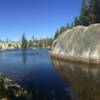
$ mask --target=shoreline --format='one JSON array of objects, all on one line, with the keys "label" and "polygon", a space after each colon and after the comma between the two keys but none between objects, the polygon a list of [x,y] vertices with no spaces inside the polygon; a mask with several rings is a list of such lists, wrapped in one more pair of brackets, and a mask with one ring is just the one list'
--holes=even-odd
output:
[{"label": "shoreline", "polygon": [[[8,48],[6,49],[0,49],[0,52],[6,51],[19,49],[24,49],[22,48]],[[33,49],[34,50],[43,48],[41,49],[47,49],[51,50],[51,48],[44,47],[46,48],[41,47],[39,48],[24,48],[27,49]]]},{"label": "shoreline", "polygon": [[5,49],[0,49],[0,52],[11,50],[19,49],[21,48],[9,48]]},{"label": "shoreline", "polygon": [[65,54],[66,55],[54,53],[51,51],[49,51],[49,53],[51,57],[52,58],[60,60],[69,61],[79,62],[83,63],[92,64],[100,64],[100,59],[91,58],[79,57],[72,56],[68,56]]},{"label": "shoreline", "polygon": [[[0,86],[1,88],[0,88],[0,91],[1,91],[0,93],[2,93],[0,94],[0,100],[2,100],[3,98],[7,98],[7,100],[10,100],[10,99],[8,99],[8,98],[12,98],[12,97],[10,97],[9,93],[13,94],[13,95],[16,98],[23,96],[27,94],[27,90],[24,89],[22,86],[15,82],[16,82],[8,78],[7,76],[1,73],[0,73]],[[12,99],[11,100],[12,100]]]}]

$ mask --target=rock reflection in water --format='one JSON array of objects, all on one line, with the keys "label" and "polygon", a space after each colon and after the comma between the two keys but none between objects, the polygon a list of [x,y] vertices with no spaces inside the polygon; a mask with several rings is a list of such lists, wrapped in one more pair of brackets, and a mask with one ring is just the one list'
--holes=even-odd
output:
[{"label": "rock reflection in water", "polygon": [[64,61],[60,61],[56,59],[54,59],[52,60],[56,70],[63,79],[69,81],[70,84],[72,88],[78,95],[78,100],[100,100],[100,65],[88,64],[80,63],[70,62]]}]

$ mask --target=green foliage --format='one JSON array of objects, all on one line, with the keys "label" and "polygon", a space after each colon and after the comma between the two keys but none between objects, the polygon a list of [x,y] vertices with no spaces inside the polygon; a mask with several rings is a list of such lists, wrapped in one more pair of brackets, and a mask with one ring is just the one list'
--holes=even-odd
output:
[{"label": "green foliage", "polygon": [[56,39],[59,35],[58,28],[56,32],[55,31],[54,39]]},{"label": "green foliage", "polygon": [[59,30],[59,34],[63,33],[66,29],[65,25],[64,27],[63,25]]},{"label": "green foliage", "polygon": [[79,17],[75,17],[74,22],[75,27],[76,26],[80,25],[80,21]]},{"label": "green foliage", "polygon": [[11,47],[11,44],[9,42],[8,46]]},{"label": "green foliage", "polygon": [[79,17],[80,23],[80,25],[87,26],[91,24],[98,23],[100,23],[100,0],[83,0],[82,4],[81,13]]},{"label": "green foliage", "polygon": [[57,29],[56,33],[55,31],[54,39],[55,39],[61,34],[65,31],[73,27],[74,25],[74,23],[69,24],[68,22],[66,26],[61,26],[59,30]]},{"label": "green foliage", "polygon": [[28,46],[29,48],[34,47],[33,42],[31,39],[28,43]]},{"label": "green foliage", "polygon": [[4,84],[4,80],[1,76],[0,79],[0,92],[4,92],[5,88]]},{"label": "green foliage", "polygon": [[60,30],[56,29],[58,30],[55,32],[54,40],[55,39],[66,30],[75,26],[81,25],[86,26],[91,25],[89,24],[100,23],[100,0],[82,0],[82,4],[80,16],[75,17],[74,22],[73,23],[75,24],[67,24],[66,28],[65,26],[64,26],[59,29]]},{"label": "green foliage", "polygon": [[88,10],[89,14],[88,17],[89,15],[89,23],[91,24],[96,23],[100,23],[100,0],[89,0],[89,12]]},{"label": "green foliage", "polygon": [[25,34],[23,34],[22,37],[22,43],[21,47],[23,48],[27,48],[27,44],[28,46],[27,41],[27,40],[25,36]]},{"label": "green foliage", "polygon": [[82,3],[81,12],[79,17],[75,17],[74,24],[75,22],[75,26],[81,25],[86,26],[90,25],[89,24],[88,13],[88,0],[83,0]]},{"label": "green foliage", "polygon": [[82,0],[82,4],[81,11],[81,15],[84,16],[87,14],[88,9],[87,4],[87,0]]},{"label": "green foliage", "polygon": [[[64,26],[60,27],[59,31],[58,28],[56,32],[55,31],[54,39],[55,39],[62,33],[67,29],[65,28],[67,27]],[[68,25],[68,27],[69,27],[69,26]]]},{"label": "green foliage", "polygon": [[89,20],[87,16],[80,16],[79,20],[80,18],[80,24],[78,25],[88,26],[89,24]]}]

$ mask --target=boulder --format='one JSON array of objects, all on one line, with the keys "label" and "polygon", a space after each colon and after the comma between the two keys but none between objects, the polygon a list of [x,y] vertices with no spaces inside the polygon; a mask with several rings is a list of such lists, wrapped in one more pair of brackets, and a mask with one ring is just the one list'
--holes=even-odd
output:
[{"label": "boulder", "polygon": [[96,61],[100,61],[100,24],[93,24],[87,27],[83,26],[78,26],[74,27],[71,29],[69,29],[63,32],[54,42],[52,47],[53,51],[52,49],[52,55],[58,55],[59,57],[62,56],[66,56],[67,58],[69,57],[70,59],[70,57],[74,59],[75,61],[75,59],[92,60],[95,62]]}]

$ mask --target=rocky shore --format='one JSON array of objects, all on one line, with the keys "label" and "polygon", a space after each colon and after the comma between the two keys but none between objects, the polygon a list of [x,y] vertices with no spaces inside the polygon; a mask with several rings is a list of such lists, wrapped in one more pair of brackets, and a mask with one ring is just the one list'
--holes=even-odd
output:
[{"label": "rocky shore", "polygon": [[71,60],[91,63],[100,63],[100,24],[94,24],[87,27],[81,26],[79,26],[75,27],[71,29],[67,30],[60,35],[54,42],[53,44],[51,53],[50,53],[52,57],[55,57],[61,59],[59,58],[66,60],[64,59],[69,60]]},{"label": "rocky shore", "polygon": [[28,93],[27,90],[26,90],[23,88],[18,84],[12,80],[11,80],[4,75],[2,74],[0,74],[0,100],[12,100],[12,98],[18,98],[24,96]]},{"label": "rocky shore", "polygon": [[45,100],[43,96],[40,95],[37,90],[36,91],[31,83],[27,84],[27,87],[24,88],[20,85],[12,80],[8,78],[4,75],[0,73],[0,100]]}]

